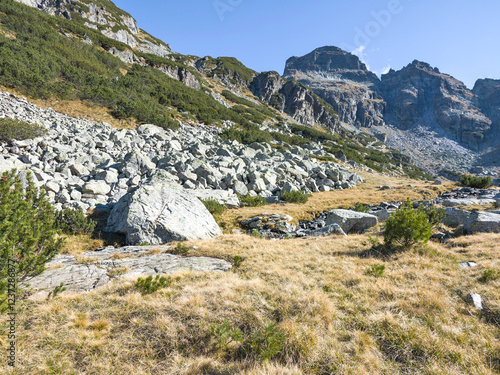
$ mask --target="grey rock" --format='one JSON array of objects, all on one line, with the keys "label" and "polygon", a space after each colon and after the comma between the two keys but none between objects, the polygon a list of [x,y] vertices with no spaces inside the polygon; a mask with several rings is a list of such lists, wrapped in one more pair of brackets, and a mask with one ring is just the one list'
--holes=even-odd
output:
[{"label": "grey rock", "polygon": [[459,266],[463,269],[471,268],[472,267],[476,267],[477,265],[477,263],[473,262],[459,262]]},{"label": "grey rock", "polygon": [[474,307],[479,310],[483,310],[482,299],[481,295],[474,293],[469,293],[466,298],[466,303]]},{"label": "grey rock", "polygon": [[78,176],[78,177],[85,176],[90,174],[90,172],[86,167],[81,164],[75,163],[77,164],[71,164],[69,167],[73,175]]},{"label": "grey rock", "polygon": [[83,186],[83,194],[102,195],[106,195],[111,192],[111,187],[104,181],[103,180],[97,181],[93,180],[88,182]]},{"label": "grey rock", "polygon": [[103,180],[109,185],[113,184],[118,182],[118,173],[116,170],[110,169],[111,170],[103,171],[101,172],[96,175],[96,180]]},{"label": "grey rock", "polygon": [[340,226],[345,233],[361,232],[378,224],[378,220],[376,216],[370,214],[346,210],[336,209],[338,210],[332,210],[327,213],[326,221],[327,225],[336,224],[340,225]]},{"label": "grey rock", "polygon": [[108,284],[112,280],[113,270],[122,270],[120,278],[144,275],[163,275],[185,270],[198,271],[209,271],[222,272],[231,269],[231,264],[223,260],[205,257],[183,257],[167,253],[173,246],[143,246],[139,247],[128,247],[118,248],[108,247],[97,251],[83,253],[80,260],[72,256],[64,255],[58,255],[47,264],[47,270],[40,275],[28,281],[31,289],[51,291],[62,282],[69,292],[84,292],[100,288]]},{"label": "grey rock", "polygon": [[378,221],[381,222],[387,221],[389,218],[394,212],[394,210],[389,210],[385,208],[380,208],[382,209],[374,210],[370,210],[368,213],[377,217]]},{"label": "grey rock", "polygon": [[447,199],[443,201],[443,205],[447,207],[466,206],[478,204],[491,204],[495,203],[495,199]]},{"label": "grey rock", "polygon": [[500,216],[499,214],[481,211],[472,212],[464,226],[466,231],[471,234],[478,233],[500,233]]},{"label": "grey rock", "polygon": [[244,183],[240,181],[236,181],[233,186],[233,191],[237,194],[244,196],[248,194],[248,189]]},{"label": "grey rock", "polygon": [[321,228],[315,230],[311,230],[308,235],[315,236],[320,236],[339,235],[346,236],[346,234],[342,228],[339,224],[331,224]]},{"label": "grey rock", "polygon": [[454,208],[446,208],[445,211],[445,215],[443,221],[444,224],[448,226],[455,227],[456,227],[467,222],[471,214],[471,212]]},{"label": "grey rock", "polygon": [[161,244],[171,241],[204,239],[213,237],[223,234],[212,216],[198,198],[171,181],[168,175],[162,171],[158,171],[142,185],[128,193],[115,205],[108,219],[107,231],[126,234],[127,243],[132,244],[147,242],[151,244]]}]

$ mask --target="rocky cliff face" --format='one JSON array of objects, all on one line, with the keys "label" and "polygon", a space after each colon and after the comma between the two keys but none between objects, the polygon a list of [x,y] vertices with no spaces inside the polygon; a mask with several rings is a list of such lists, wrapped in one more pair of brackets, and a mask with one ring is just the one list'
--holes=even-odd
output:
[{"label": "rocky cliff face", "polygon": [[357,128],[368,128],[373,134],[384,133],[389,145],[412,156],[420,165],[436,171],[443,168],[465,171],[480,165],[497,165],[500,152],[500,80],[479,80],[472,92],[461,82],[424,62],[415,61],[397,72],[393,70],[379,78],[369,70],[358,57],[336,47],[321,47],[302,57],[293,57],[287,60],[284,77],[296,80],[308,86],[320,97],[333,106],[339,120]]},{"label": "rocky cliff face", "polygon": [[261,100],[282,112],[286,113],[299,122],[310,126],[321,125],[329,128],[333,130],[337,128],[337,115],[330,109],[308,88],[295,81],[286,81],[276,72],[266,72],[257,76],[253,81],[250,88],[254,94]]},{"label": "rocky cliff face", "polygon": [[384,124],[383,113],[386,103],[377,91],[379,80],[377,76],[368,70],[358,57],[336,47],[321,47],[302,57],[293,57],[287,60],[284,78],[296,80],[312,88],[314,92],[332,106],[338,114],[340,121],[359,127],[370,127]]},{"label": "rocky cliff face", "polygon": [[415,61],[397,72],[393,70],[382,76],[380,90],[387,104],[386,121],[390,121],[402,129],[408,129],[417,124],[422,125],[430,125],[445,132],[448,136],[456,140],[461,144],[475,150],[480,149],[484,143],[485,137],[491,129],[491,121],[479,108],[479,98],[461,82],[450,76],[439,72],[438,68],[433,68],[428,64],[419,61]]},{"label": "rocky cliff face", "polygon": [[[473,93],[479,98],[479,105],[482,110],[492,121],[492,127],[498,136],[500,129],[500,80],[490,79],[479,79],[476,83],[473,89]],[[496,142],[500,143],[500,137],[497,136]]]}]

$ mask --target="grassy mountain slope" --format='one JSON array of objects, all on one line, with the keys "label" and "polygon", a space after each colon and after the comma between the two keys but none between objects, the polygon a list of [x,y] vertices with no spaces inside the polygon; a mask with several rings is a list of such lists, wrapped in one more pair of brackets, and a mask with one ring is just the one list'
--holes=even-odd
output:
[{"label": "grassy mountain slope", "polygon": [[[214,256],[230,260],[239,255],[242,264],[228,273],[201,274],[194,272],[177,273],[170,286],[151,295],[143,295],[133,287],[133,280],[119,280],[108,288],[85,294],[64,294],[52,300],[25,301],[19,316],[17,373],[42,374],[102,373],[167,374],[445,374],[496,374],[500,371],[499,316],[499,278],[483,278],[489,270],[497,270],[500,265],[496,252],[499,234],[484,234],[454,239],[445,244],[431,243],[425,248],[382,258],[367,250],[380,237],[380,233],[375,231],[370,234],[315,239],[270,241],[239,235],[226,235],[214,240],[188,242],[186,246],[197,245],[188,255]],[[435,193],[437,188],[429,184],[397,178],[383,180],[399,189],[388,193],[375,189],[383,181],[372,175],[359,192],[322,193],[313,197],[308,207],[293,205],[266,207],[273,212],[294,214],[315,207],[328,208],[348,205],[361,196],[369,202],[400,199],[406,195],[417,199],[423,190]],[[487,311],[481,314],[466,304],[465,297],[470,291],[484,295]],[[475,260],[480,266],[464,270],[457,262]],[[233,210],[245,218],[255,214],[255,208]],[[5,356],[0,356],[0,368],[5,368]],[[8,317],[0,317],[0,326],[5,325]],[[7,344],[0,334],[1,345]]]}]

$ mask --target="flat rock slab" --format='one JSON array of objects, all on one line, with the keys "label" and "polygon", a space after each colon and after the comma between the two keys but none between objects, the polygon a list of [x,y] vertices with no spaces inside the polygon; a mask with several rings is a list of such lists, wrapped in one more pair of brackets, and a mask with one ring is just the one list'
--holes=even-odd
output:
[{"label": "flat rock slab", "polygon": [[495,203],[495,199],[474,199],[465,198],[463,199],[447,199],[443,201],[443,206],[450,207],[463,206],[467,206],[479,204],[485,204],[483,205],[491,204]]},{"label": "flat rock slab", "polygon": [[162,275],[185,270],[202,271],[212,271],[221,272],[228,271],[232,266],[229,262],[219,259],[204,257],[184,257],[167,253],[172,247],[167,245],[161,246],[132,246],[120,248],[109,247],[96,251],[83,253],[79,258],[66,255],[59,255],[47,264],[47,269],[40,275],[32,279],[28,283],[30,288],[37,290],[44,290],[51,291],[57,286],[63,283],[67,291],[80,292],[90,291],[105,286],[115,277],[123,277],[145,275]]}]

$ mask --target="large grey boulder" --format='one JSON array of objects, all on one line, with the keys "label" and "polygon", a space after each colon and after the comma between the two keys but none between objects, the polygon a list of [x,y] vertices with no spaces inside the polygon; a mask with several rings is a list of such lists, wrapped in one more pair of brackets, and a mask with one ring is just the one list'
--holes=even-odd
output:
[{"label": "large grey boulder", "polygon": [[465,230],[469,233],[500,233],[500,214],[482,211],[472,212],[469,218],[465,224]]},{"label": "large grey boulder", "polygon": [[169,174],[159,170],[143,184],[132,190],[119,200],[113,209],[108,219],[106,231],[122,233],[126,235],[127,244],[136,244],[146,242],[150,244],[161,244],[171,241],[204,239],[214,237],[222,234],[221,230],[210,213],[196,196],[181,187],[170,179]]},{"label": "large grey boulder", "polygon": [[327,214],[326,221],[326,225],[336,224],[340,225],[340,226],[345,233],[361,232],[378,224],[378,220],[376,216],[370,214],[347,210],[340,209],[330,210]]}]

